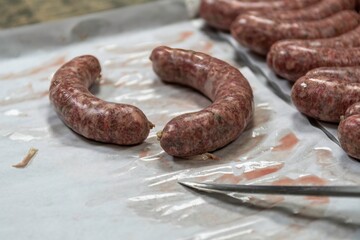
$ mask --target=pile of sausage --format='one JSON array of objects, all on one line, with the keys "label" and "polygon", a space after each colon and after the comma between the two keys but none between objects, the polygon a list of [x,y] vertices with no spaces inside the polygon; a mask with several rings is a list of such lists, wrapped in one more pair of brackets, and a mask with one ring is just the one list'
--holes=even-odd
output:
[{"label": "pile of sausage", "polygon": [[[200,111],[181,115],[171,120],[158,135],[162,148],[170,155],[181,157],[187,157],[213,151],[226,145],[238,138],[251,120],[253,113],[253,95],[252,90],[248,82],[238,69],[220,60],[205,54],[188,50],[177,49],[161,46],[152,51],[150,58],[153,63],[153,69],[163,81],[185,85],[196,89],[213,101],[211,105]],[[123,145],[139,144],[147,138],[150,130],[154,125],[149,121],[141,110],[134,106],[125,104],[106,102],[92,95],[88,89],[93,85],[100,76],[101,69],[99,61],[93,56],[86,55],[75,58],[62,66],[55,74],[51,82],[50,91],[50,100],[59,116],[67,126],[84,137],[98,141]]]},{"label": "pile of sausage", "polygon": [[[268,65],[279,75],[293,82],[292,97],[295,106],[304,114],[324,121],[339,122],[339,138],[342,146],[349,155],[360,159],[360,57],[360,16],[356,11],[358,0],[201,0],[200,15],[211,26],[231,32],[232,36],[242,45],[261,55],[266,55]],[[171,120],[158,135],[162,148],[172,156],[186,157],[213,151],[226,145],[238,138],[251,120],[253,112],[253,96],[251,87],[243,76],[237,69],[222,61],[205,54],[188,50],[174,49],[162,46],[153,50],[150,57],[154,70],[163,81],[185,85],[196,89],[213,101],[211,105],[201,111],[181,115]],[[93,56],[86,55],[75,58],[62,66],[54,75],[50,88],[50,99],[56,111],[65,124],[84,137],[98,141],[123,145],[139,144],[146,139],[153,125],[139,108],[126,104],[106,102],[92,95],[88,89],[100,78],[101,69],[99,61]]]},{"label": "pile of sausage", "polygon": [[267,64],[278,75],[294,83],[292,90],[292,98],[293,102],[300,112],[320,120],[330,122],[340,122],[338,129],[339,139],[342,147],[352,157],[360,159],[360,16],[356,11],[360,5],[360,1],[353,0],[218,0],[202,0],[200,10],[200,16],[210,25],[221,30],[230,31],[233,37],[242,45],[256,53],[267,57]]}]

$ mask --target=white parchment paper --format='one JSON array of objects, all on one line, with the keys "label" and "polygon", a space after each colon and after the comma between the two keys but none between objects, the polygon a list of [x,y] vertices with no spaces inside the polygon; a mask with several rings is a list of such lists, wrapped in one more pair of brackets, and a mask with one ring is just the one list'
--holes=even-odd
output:
[{"label": "white parchment paper", "polygon": [[[273,93],[246,67],[239,68],[248,79],[254,91],[256,108],[253,122],[237,141],[213,153],[221,160],[208,160],[197,157],[185,160],[175,159],[163,152],[156,139],[156,133],[173,117],[179,114],[204,108],[211,102],[191,89],[162,83],[153,72],[148,57],[152,49],[159,44],[205,52],[237,66],[236,53],[229,44],[212,39],[201,30],[202,22],[195,20],[129,33],[117,33],[48,50],[38,49],[18,58],[11,57],[0,61],[1,66],[0,73],[0,146],[1,150],[0,173],[0,239],[210,239],[359,239],[359,209],[360,203],[358,199],[310,198],[304,197],[290,198],[258,196],[232,196],[228,199],[222,200],[190,191],[177,184],[177,179],[188,179],[226,183],[303,184],[360,184],[360,168],[359,163],[347,157],[341,148],[327,138],[323,132],[311,126],[305,118]],[[156,124],[149,137],[143,144],[131,147],[123,147],[89,141],[74,133],[61,122],[50,105],[47,92],[52,74],[60,65],[80,54],[92,54],[98,57],[103,67],[103,78],[100,84],[91,89],[96,96],[110,101],[134,104],[143,110],[150,120]],[[20,161],[31,146],[40,151],[25,169],[16,169],[11,166]]]}]

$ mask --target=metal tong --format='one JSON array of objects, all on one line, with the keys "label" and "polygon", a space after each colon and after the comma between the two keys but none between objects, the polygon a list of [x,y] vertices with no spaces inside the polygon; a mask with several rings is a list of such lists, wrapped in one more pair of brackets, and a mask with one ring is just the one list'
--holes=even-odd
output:
[{"label": "metal tong", "polygon": [[269,194],[292,195],[322,196],[343,197],[360,197],[360,186],[286,186],[264,185],[246,185],[226,184],[204,183],[181,181],[177,182],[182,185],[199,191],[203,191],[213,193],[224,193],[235,192],[239,193],[260,194]]}]

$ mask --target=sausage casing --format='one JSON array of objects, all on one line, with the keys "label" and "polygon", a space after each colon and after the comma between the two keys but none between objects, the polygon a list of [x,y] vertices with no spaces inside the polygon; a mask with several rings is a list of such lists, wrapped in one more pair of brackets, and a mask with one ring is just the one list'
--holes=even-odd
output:
[{"label": "sausage casing", "polygon": [[161,46],[153,50],[150,58],[153,64],[153,68],[155,72],[163,81],[189,86],[199,91],[213,101],[210,106],[198,112],[188,113],[176,117],[166,124],[160,136],[160,143],[163,149],[169,154],[175,156],[184,157],[191,156],[213,151],[226,145],[240,136],[252,117],[253,111],[253,96],[251,87],[245,78],[237,69],[222,61],[205,54],[197,52]]},{"label": "sausage casing", "polygon": [[226,0],[202,0],[200,7],[200,16],[211,26],[224,30],[229,30],[232,23],[238,15],[251,11],[260,12],[266,12],[278,10],[282,10],[299,9],[311,5],[320,1],[321,0],[282,0],[262,1],[258,0],[252,1]]},{"label": "sausage casing", "polygon": [[324,47],[339,48],[343,48],[360,47],[360,25],[355,29],[338,36],[331,38],[319,39],[297,40],[285,40],[279,41],[273,44],[267,56],[267,63],[270,68],[272,68],[274,59],[276,60],[275,64],[279,64],[279,60],[277,60],[278,56],[284,54],[287,50],[289,45],[294,45],[300,48],[315,48]]},{"label": "sausage casing", "polygon": [[[360,64],[359,67],[335,68],[331,71],[330,68],[325,68],[315,69],[311,71],[304,76],[297,80],[293,86],[291,94],[293,102],[299,111],[309,116],[323,121],[334,122],[339,122],[341,118],[352,104],[360,102],[360,78],[358,78],[360,70]],[[355,72],[352,75],[351,72]]]},{"label": "sausage casing", "polygon": [[360,159],[360,66],[355,67],[333,68],[320,68],[312,70],[295,82],[292,91],[292,99],[294,104],[300,112],[320,120],[332,122],[340,122],[338,129],[339,142],[347,154],[355,158]]},{"label": "sausage casing", "polygon": [[52,79],[49,93],[50,100],[54,108],[58,115],[67,126],[79,134],[87,138],[97,141],[122,145],[131,145],[143,142],[148,136],[150,129],[153,125],[149,122],[143,112],[139,109],[131,105],[107,102],[100,99],[91,94],[88,88],[95,83],[100,76],[101,68],[99,61],[94,56],[88,55],[84,55],[75,58],[68,62],[58,69]]},{"label": "sausage casing", "polygon": [[343,48],[321,47],[307,47],[295,44],[288,44],[286,45],[282,45],[281,48],[276,48],[276,52],[271,51],[271,55],[268,56],[268,65],[273,69],[275,73],[282,77],[291,81],[295,81],[302,76],[303,76],[310,70],[320,67],[349,67],[360,66],[360,47],[352,48]]},{"label": "sausage casing", "polygon": [[280,40],[291,39],[308,39],[327,38],[334,37],[355,29],[360,24],[360,15],[354,11],[346,10],[347,11],[342,11],[323,19],[316,21],[309,21],[289,22],[281,20],[267,18],[265,17],[252,14],[242,14],[235,20],[231,26],[231,35],[242,45],[261,55],[266,55],[269,51],[271,46],[276,42]]},{"label": "sausage casing", "polygon": [[344,117],[341,121],[338,128],[338,135],[340,143],[343,149],[351,156],[357,159],[360,159],[360,101],[350,106],[345,113]]},{"label": "sausage casing", "polygon": [[271,18],[288,21],[310,21],[319,20],[330,16],[340,11],[345,10],[354,10],[356,7],[356,0],[321,0],[321,1],[305,7],[300,9],[285,11],[282,10],[278,11],[273,11],[260,13],[254,12],[257,14]]}]

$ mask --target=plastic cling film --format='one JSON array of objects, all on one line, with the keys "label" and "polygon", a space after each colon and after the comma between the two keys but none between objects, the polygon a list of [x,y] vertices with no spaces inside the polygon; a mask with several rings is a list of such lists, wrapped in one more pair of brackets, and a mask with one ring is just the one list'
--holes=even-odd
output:
[{"label": "plastic cling film", "polygon": [[[4,115],[0,120],[1,146],[6,146],[0,164],[1,188],[6,194],[0,200],[4,212],[0,216],[0,223],[7,235],[21,238],[43,236],[65,236],[71,239],[71,235],[61,235],[81,232],[87,239],[97,239],[104,236],[125,238],[131,236],[136,239],[155,238],[168,235],[175,239],[259,239],[304,238],[352,238],[356,232],[358,220],[358,200],[301,198],[275,196],[230,194],[226,196],[207,196],[178,185],[178,180],[242,184],[360,184],[358,163],[350,160],[339,147],[327,139],[322,132],[310,126],[306,119],[276,96],[246,67],[240,69],[251,85],[254,92],[254,114],[252,122],[239,138],[227,146],[212,153],[184,159],[175,158],[165,153],[159,145],[156,134],[172,118],[183,113],[199,110],[211,104],[208,99],[191,89],[176,85],[165,84],[156,77],[147,59],[153,47],[159,44],[167,44],[173,47],[205,51],[213,56],[233,64],[237,64],[234,51],[228,44],[212,39],[200,30],[201,25],[197,20],[139,32],[115,34],[72,45],[44,54],[38,53],[11,61],[1,62],[0,76],[21,74],[65,56],[66,61],[87,52],[97,56],[103,66],[102,79],[90,90],[94,95],[107,101],[127,103],[138,106],[155,125],[145,142],[139,145],[126,147],[89,141],[73,132],[64,125],[51,107],[45,93],[40,97],[36,94],[47,91],[51,77],[56,68],[51,66],[33,75],[10,78],[0,82],[2,96],[14,99],[27,98],[23,101],[10,102],[0,105],[0,112]],[[18,152],[26,152],[32,146],[36,146],[40,153],[32,164],[22,171],[16,171],[11,167],[19,158]],[[20,232],[13,228],[14,224],[24,226]],[[110,231],[104,231],[104,224]]]}]

